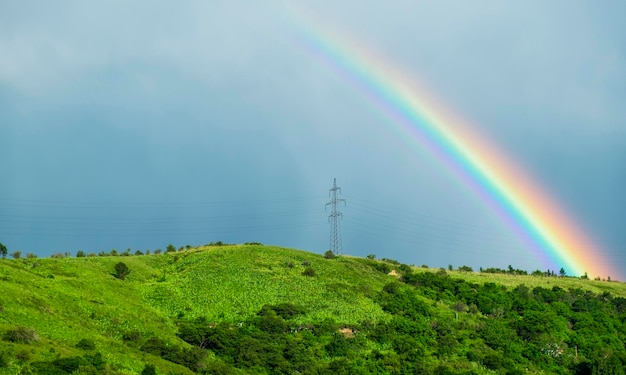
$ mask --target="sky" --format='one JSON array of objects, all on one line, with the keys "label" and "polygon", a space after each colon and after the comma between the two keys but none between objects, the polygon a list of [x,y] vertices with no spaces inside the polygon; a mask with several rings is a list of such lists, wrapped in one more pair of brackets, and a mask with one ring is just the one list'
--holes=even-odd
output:
[{"label": "sky", "polygon": [[626,231],[623,224],[626,207],[626,115],[623,102],[626,92],[626,5],[620,1],[532,1],[524,2],[400,1],[389,3],[364,0],[279,2],[212,1],[0,2],[0,241],[10,249],[45,257],[59,252],[142,251],[222,241],[228,243],[258,242],[322,253],[329,248],[329,191],[335,177],[346,204],[341,206],[342,254],[396,259],[404,263],[434,267],[460,266],[558,270],[563,265],[545,260],[507,219],[435,153],[408,133],[338,63],[309,42],[323,37],[340,50],[354,44],[389,63],[381,68],[394,67],[422,87],[437,103],[513,161],[594,246],[592,256],[611,264],[622,274],[598,276],[626,280]]}]

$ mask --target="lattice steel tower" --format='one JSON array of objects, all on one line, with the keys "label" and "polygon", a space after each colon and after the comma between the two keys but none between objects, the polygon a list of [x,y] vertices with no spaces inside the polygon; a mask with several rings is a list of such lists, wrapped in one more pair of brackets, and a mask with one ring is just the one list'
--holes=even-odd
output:
[{"label": "lattice steel tower", "polygon": [[342,246],[340,228],[339,222],[342,217],[342,213],[338,211],[337,206],[341,203],[345,204],[346,200],[344,199],[337,198],[337,192],[341,193],[341,188],[336,186],[336,178],[334,178],[333,187],[329,191],[329,196],[331,197],[331,201],[327,203],[325,207],[331,206],[331,212],[329,216],[329,221],[331,225],[330,234],[330,250],[335,254],[340,254],[342,250]]}]

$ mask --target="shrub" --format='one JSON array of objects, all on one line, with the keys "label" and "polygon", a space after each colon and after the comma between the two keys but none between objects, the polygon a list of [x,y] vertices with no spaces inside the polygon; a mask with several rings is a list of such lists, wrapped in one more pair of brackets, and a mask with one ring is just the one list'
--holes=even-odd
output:
[{"label": "shrub", "polygon": [[376,259],[376,255],[374,254],[371,254],[367,255],[367,258],[371,260],[375,260]]},{"label": "shrub", "polygon": [[141,351],[155,355],[161,356],[168,351],[168,346],[165,341],[161,339],[156,337],[152,337],[145,342],[141,347]]},{"label": "shrub", "polygon": [[120,262],[115,265],[115,272],[113,275],[117,278],[121,280],[124,280],[127,275],[131,272],[127,265],[122,262]]},{"label": "shrub", "polygon": [[303,261],[302,261],[301,265],[305,267],[307,267],[311,266],[311,262],[309,261],[305,261],[307,260]]},{"label": "shrub", "polygon": [[4,340],[7,341],[17,343],[30,344],[39,341],[39,336],[36,331],[30,328],[23,327],[19,327],[12,330],[7,331],[4,336]]},{"label": "shrub", "polygon": [[281,303],[277,305],[264,305],[261,309],[258,314],[260,316],[266,315],[274,313],[282,318],[286,320],[291,319],[299,315],[305,314],[306,310],[302,307],[289,303]]},{"label": "shrub", "polygon": [[172,244],[168,244],[166,248],[166,253],[175,252],[176,252],[176,248]]},{"label": "shrub", "polygon": [[0,352],[0,368],[4,368],[9,367],[10,363],[8,354],[4,352]]},{"label": "shrub", "polygon": [[14,259],[19,259],[21,256],[21,251],[17,250],[19,251],[15,251],[10,254]]},{"label": "shrub", "polygon": [[86,339],[84,338],[80,340],[76,345],[77,348],[85,350],[94,350],[95,348],[95,342],[91,339]]},{"label": "shrub", "polygon": [[81,250],[79,250],[78,252],[77,250],[76,257],[85,257],[85,252]]},{"label": "shrub", "polygon": [[135,342],[139,341],[142,337],[142,333],[140,331],[136,330],[130,330],[132,331],[127,331],[127,332],[123,334],[122,339],[125,341],[130,341]]},{"label": "shrub", "polygon": [[311,267],[309,266],[305,268],[305,269],[302,273],[303,276],[314,277],[316,274],[315,270]]},{"label": "shrub", "polygon": [[155,366],[151,364],[146,364],[140,375],[154,375],[158,374],[156,372]]},{"label": "shrub", "polygon": [[389,264],[381,262],[372,262],[371,265],[376,270],[385,274],[388,274],[390,271],[391,273],[392,268]]},{"label": "shrub", "polygon": [[29,361],[31,357],[29,352],[25,350],[21,350],[23,351],[19,351],[16,355],[16,359],[19,361],[23,362],[27,362]]},{"label": "shrub", "polygon": [[324,258],[329,259],[331,259],[335,258],[335,255],[331,250],[327,250],[324,254]]},{"label": "shrub", "polygon": [[37,255],[33,253],[27,253],[26,256],[26,258],[30,259],[34,259],[37,258]]},{"label": "shrub", "polygon": [[143,252],[139,250],[135,250],[137,251],[133,254],[136,256],[140,256],[143,255]]}]

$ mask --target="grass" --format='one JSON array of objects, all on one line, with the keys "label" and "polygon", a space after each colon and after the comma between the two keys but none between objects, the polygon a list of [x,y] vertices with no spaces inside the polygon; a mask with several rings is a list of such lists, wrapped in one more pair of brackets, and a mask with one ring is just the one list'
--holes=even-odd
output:
[{"label": "grass", "polygon": [[[578,289],[587,290],[597,294],[608,292],[616,296],[626,297],[626,283],[613,281],[603,281],[577,278],[573,277],[555,277],[524,275],[517,275],[493,273],[466,272],[460,271],[446,271],[450,277],[462,279],[468,282],[479,284],[483,284],[488,282],[500,284],[512,289],[519,285],[523,284],[531,288],[540,287],[547,288],[551,288],[555,286],[565,289]],[[414,268],[418,272],[421,270],[429,272],[436,272],[440,269],[432,269]]]},{"label": "grass", "polygon": [[[242,321],[256,314],[264,304],[290,302],[306,307],[308,313],[300,319],[304,322],[330,318],[345,324],[385,318],[385,314],[372,298],[390,278],[357,261],[348,258],[324,259],[321,255],[269,246],[225,246],[221,247],[206,247],[159,255],[92,257],[81,258],[0,260],[0,279],[3,291],[0,297],[0,335],[16,327],[33,328],[42,339],[31,345],[1,342],[5,346],[1,351],[28,352],[29,361],[50,360],[58,357],[84,355],[85,351],[75,347],[81,339],[92,339],[97,349],[114,368],[122,373],[139,373],[146,362],[154,363],[161,372],[189,374],[187,369],[145,354],[123,342],[123,336],[129,332],[139,332],[143,338],[155,336],[182,346],[186,345],[176,337],[176,318],[205,317],[211,321]],[[113,277],[115,264],[122,261],[131,271],[124,281]],[[10,368],[0,370],[0,374],[13,374],[19,368],[20,362],[14,359]],[[306,276],[301,273],[308,265],[315,270],[315,276]]]},{"label": "grass", "polygon": [[[270,246],[252,245],[203,247],[158,255],[0,260],[0,336],[17,327],[26,327],[36,331],[40,340],[30,344],[1,341],[0,354],[10,352],[10,368],[0,368],[0,375],[18,373],[25,357],[30,361],[48,360],[68,356],[81,356],[93,352],[75,347],[81,339],[93,340],[96,347],[114,371],[124,374],[139,374],[145,363],[153,363],[160,373],[191,374],[190,370],[139,351],[138,344],[122,340],[130,331],[145,339],[154,336],[181,346],[186,346],[176,335],[176,321],[180,318],[191,319],[204,316],[209,322],[225,321],[238,323],[254,315],[266,304],[292,303],[305,307],[308,313],[299,317],[299,323],[318,322],[328,318],[345,325],[384,320],[389,317],[372,298],[393,278],[375,270],[364,259],[345,256],[329,259],[307,252]],[[579,288],[597,293],[607,292],[626,298],[626,283],[586,280],[574,278],[523,276],[452,271],[445,271],[452,277],[475,283],[495,282],[511,288],[521,284],[531,287]],[[124,262],[131,271],[124,281],[112,276],[117,262]],[[441,314],[451,314],[448,306],[439,303]],[[434,272],[439,270],[415,268],[416,272]],[[302,273],[309,267],[314,270],[311,277]]]}]

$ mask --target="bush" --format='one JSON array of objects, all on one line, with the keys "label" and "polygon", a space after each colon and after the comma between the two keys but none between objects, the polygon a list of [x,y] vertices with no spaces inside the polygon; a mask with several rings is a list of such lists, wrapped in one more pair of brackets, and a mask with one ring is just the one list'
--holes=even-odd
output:
[{"label": "bush", "polygon": [[315,270],[312,267],[308,266],[310,267],[306,267],[304,271],[302,273],[303,276],[314,277],[316,274]]},{"label": "bush", "polygon": [[77,250],[76,257],[85,257],[85,252],[81,250],[79,250],[78,252]]},{"label": "bush", "polygon": [[4,368],[9,367],[10,363],[8,354],[4,352],[0,352],[0,368]]},{"label": "bush", "polygon": [[17,250],[19,251],[15,251],[10,254],[14,259],[19,259],[21,256],[21,251]]},{"label": "bush", "polygon": [[292,319],[297,316],[305,314],[306,310],[302,307],[289,303],[283,303],[276,305],[264,305],[261,309],[257,315],[262,316],[266,315],[270,315],[274,313],[282,318],[286,320]]},{"label": "bush", "polygon": [[7,331],[4,336],[4,340],[7,341],[17,343],[30,344],[39,341],[39,336],[36,331],[30,328],[23,327],[19,327],[12,330]]},{"label": "bush", "polygon": [[115,272],[113,275],[117,278],[121,280],[124,280],[127,275],[131,272],[127,265],[122,262],[120,262],[115,265]]},{"label": "bush", "polygon": [[324,258],[329,259],[331,259],[335,258],[335,255],[331,250],[327,250],[324,254]]},{"label": "bush", "polygon": [[137,330],[131,330],[124,333],[122,337],[123,341],[137,342],[141,340],[142,336],[143,336],[141,332]]},{"label": "bush", "polygon": [[76,345],[77,348],[85,350],[94,350],[95,348],[95,342],[91,339],[86,339],[84,338],[80,340]]},{"label": "bush", "polygon": [[17,360],[23,362],[29,362],[31,357],[29,352],[24,350],[21,350],[23,351],[19,351],[16,355],[16,358]]},{"label": "bush", "polygon": [[156,372],[155,366],[151,364],[146,364],[144,368],[141,373],[141,375],[154,375],[158,374]]}]

